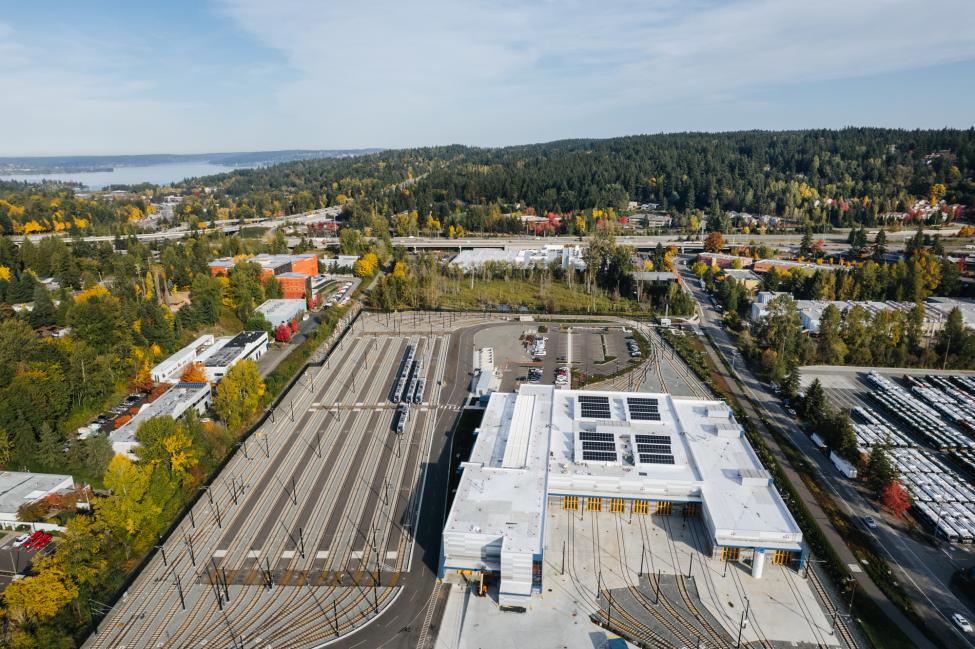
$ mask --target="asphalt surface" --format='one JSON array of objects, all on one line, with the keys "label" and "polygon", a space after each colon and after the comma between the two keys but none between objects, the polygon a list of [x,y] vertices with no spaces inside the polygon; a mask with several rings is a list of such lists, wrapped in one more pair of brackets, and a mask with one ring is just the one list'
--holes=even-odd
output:
[{"label": "asphalt surface", "polygon": [[[165,556],[159,551],[86,644],[91,647],[259,646],[264,647],[414,647],[423,629],[421,622],[434,589],[445,503],[450,434],[466,392],[470,359],[456,350],[469,348],[472,330],[400,328],[396,334],[364,333],[361,320],[321,367],[308,370],[285,397],[273,415],[234,457],[164,546]],[[419,343],[428,378],[425,404],[414,407],[406,432],[399,436],[393,430],[395,406],[386,399],[408,341]]]},{"label": "asphalt surface", "polygon": [[[716,351],[706,337],[705,342],[713,356],[719,352],[725,357],[745,386],[744,390],[727,374],[723,365],[715,358],[719,371],[726,376],[728,385],[737,392],[743,406],[753,417],[760,408],[765,418],[791,439],[820,474],[820,482],[830,490],[838,504],[857,520],[867,515],[877,515],[875,508],[835,470],[831,462],[816,449],[795,420],[788,415],[770,388],[752,374],[738,356],[733,341],[719,324],[722,317],[691,273],[682,265],[681,270],[693,295],[699,304],[702,316],[700,326],[718,346]],[[919,647],[935,646],[895,606],[860,567],[855,557],[792,467],[775,440],[766,430],[767,443],[842,560],[853,568],[853,574],[858,584],[859,597],[870,596],[903,632]],[[873,535],[895,569],[901,573],[904,586],[912,596],[920,614],[946,645],[952,647],[972,647],[971,641],[955,629],[946,616],[959,608],[940,610],[929,605],[929,595],[922,584],[924,577],[910,573],[913,561],[908,561],[898,548],[905,548],[905,535],[882,525],[876,530],[866,530]],[[762,423],[754,416],[755,424],[763,431]]]}]

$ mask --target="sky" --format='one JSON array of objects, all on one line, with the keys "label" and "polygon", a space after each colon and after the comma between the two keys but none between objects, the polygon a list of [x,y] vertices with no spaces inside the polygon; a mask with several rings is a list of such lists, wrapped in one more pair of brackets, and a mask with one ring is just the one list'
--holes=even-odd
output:
[{"label": "sky", "polygon": [[975,6],[972,0],[517,0],[130,0],[0,2],[0,156],[159,153],[420,146],[455,143],[488,146],[657,132],[838,127],[860,125],[912,128],[971,127],[975,121]]}]

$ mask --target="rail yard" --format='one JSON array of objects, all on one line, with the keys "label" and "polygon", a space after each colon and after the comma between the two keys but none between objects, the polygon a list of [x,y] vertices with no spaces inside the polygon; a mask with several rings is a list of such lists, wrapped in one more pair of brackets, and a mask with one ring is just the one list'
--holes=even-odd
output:
[{"label": "rail yard", "polygon": [[[425,528],[438,533],[442,508],[442,471],[434,471],[466,390],[466,375],[459,354],[449,353],[454,337],[447,326],[401,317],[391,322],[363,315],[320,365],[306,368],[261,426],[240,448],[87,642],[90,647],[224,646],[231,647],[311,647],[338,641],[364,627],[385,638],[409,637],[410,620],[422,613],[434,583]],[[410,396],[390,400],[398,382],[406,377]],[[402,377],[406,355],[413,356]],[[409,417],[396,416],[408,407]],[[396,601],[405,601],[398,615]]]}]

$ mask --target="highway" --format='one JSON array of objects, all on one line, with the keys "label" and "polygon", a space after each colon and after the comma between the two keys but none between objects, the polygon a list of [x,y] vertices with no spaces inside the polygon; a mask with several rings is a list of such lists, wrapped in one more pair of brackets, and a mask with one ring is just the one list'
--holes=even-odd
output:
[{"label": "highway", "polygon": [[[525,234],[501,236],[471,236],[453,239],[437,236],[392,237],[392,244],[415,251],[428,249],[457,250],[484,248],[507,249],[522,249],[550,245],[580,245],[585,240],[576,236],[537,236]],[[135,234],[135,238],[146,242],[179,239],[216,230],[225,234],[234,234],[244,227],[264,227],[271,231],[285,225],[299,225],[323,219],[334,219],[340,215],[342,209],[331,207],[285,217],[254,219],[243,226],[236,220],[221,220],[212,222],[215,227],[196,231],[184,224],[165,230]],[[652,235],[623,234],[617,235],[617,242],[645,251],[655,248],[657,244],[678,246],[682,252],[699,251],[703,249],[703,237],[686,241],[687,235],[679,233]],[[776,248],[797,248],[803,235],[799,233],[786,234],[725,234],[724,239],[726,246],[745,245],[753,242]],[[849,229],[837,229],[830,233],[814,234],[814,240],[823,240],[825,252],[835,254],[848,250]],[[959,230],[955,225],[940,230],[930,229],[924,231],[930,235],[940,234],[947,252],[966,252],[965,245],[972,245],[973,239],[950,239]],[[892,251],[900,250],[916,230],[888,231],[888,248]],[[37,233],[32,235],[10,237],[16,244],[26,238],[34,242],[48,236],[70,237],[64,233]],[[116,241],[117,235],[96,235],[69,239],[93,243]],[[338,247],[338,237],[331,237],[318,242],[327,247]],[[297,237],[288,237],[288,245],[296,245],[301,239]],[[868,237],[872,241],[877,229],[870,229]]]},{"label": "highway", "polygon": [[[818,475],[818,483],[827,487],[837,504],[864,532],[873,537],[876,546],[882,551],[928,626],[934,630],[945,645],[951,647],[975,647],[974,643],[951,624],[949,617],[953,612],[962,612],[971,619],[972,615],[948,587],[943,572],[940,577],[931,567],[945,561],[939,549],[924,545],[906,534],[903,524],[893,525],[883,521],[875,530],[862,525],[863,517],[870,515],[881,521],[885,518],[855,484],[841,476],[826,456],[819,452],[796,421],[788,415],[777,396],[744,365],[730,336],[720,325],[722,314],[713,307],[708,296],[684,265],[679,268],[699,305],[701,313],[701,328],[712,338],[703,340],[713,353],[722,353],[742,383],[744,389],[728,377],[728,385],[738,393],[744,407],[758,409],[765,418],[791,440],[804,455]],[[906,618],[893,608],[866,573],[858,568],[853,573],[864,593],[884,602],[883,606],[898,625],[920,646],[932,646]],[[856,565],[856,560],[824,515],[817,517],[834,546],[847,563]],[[814,514],[819,507],[796,474],[792,481]],[[775,444],[774,439],[768,438],[770,445]],[[787,463],[783,455],[779,463]]]},{"label": "highway", "polygon": [[[308,368],[266,421],[237,452],[86,643],[91,648],[215,646],[306,647],[323,646],[413,647],[422,628],[416,621],[425,612],[434,587],[444,509],[450,433],[467,391],[469,354],[457,352],[470,347],[470,322],[441,319],[412,324],[402,315],[394,331],[363,314],[321,366]],[[407,429],[399,436],[393,429],[395,407],[387,397],[407,343],[418,344],[428,380],[424,404],[414,407]]]}]

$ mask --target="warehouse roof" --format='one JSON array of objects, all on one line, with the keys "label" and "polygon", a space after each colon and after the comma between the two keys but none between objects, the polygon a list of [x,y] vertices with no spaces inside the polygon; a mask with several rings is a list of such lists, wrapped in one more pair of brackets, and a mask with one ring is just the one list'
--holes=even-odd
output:
[{"label": "warehouse roof", "polygon": [[267,333],[264,331],[245,331],[239,333],[213,352],[204,358],[204,365],[208,367],[222,367],[229,366],[243,353],[245,349],[267,338]]},{"label": "warehouse roof", "polygon": [[36,501],[51,493],[70,488],[74,482],[70,475],[2,471],[0,475],[0,512],[9,513],[15,513],[21,505]]},{"label": "warehouse roof", "polygon": [[301,299],[270,299],[258,306],[255,310],[265,316],[268,320],[273,322],[273,319],[287,319],[298,312],[304,311],[307,306],[305,300]]},{"label": "warehouse roof", "polygon": [[170,416],[175,419],[182,415],[188,409],[210,394],[210,384],[205,382],[182,382],[176,384],[154,401],[144,405],[132,419],[116,430],[111,432],[109,437],[113,444],[137,443],[135,433],[142,422],[157,416]]},{"label": "warehouse roof", "polygon": [[522,385],[517,393],[492,394],[471,458],[465,469],[444,532],[446,536],[471,534],[479,536],[503,535],[505,549],[540,551],[545,502],[548,495],[571,495],[702,503],[709,530],[718,544],[773,548],[798,549],[803,536],[726,403],[719,401],[675,398],[668,394],[557,390],[552,386]]}]

